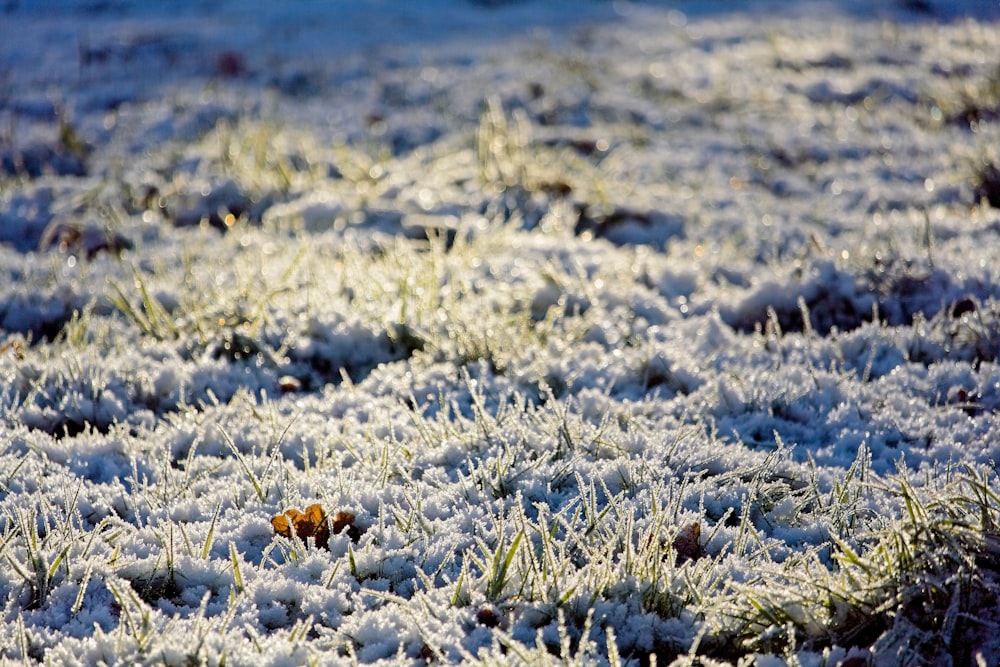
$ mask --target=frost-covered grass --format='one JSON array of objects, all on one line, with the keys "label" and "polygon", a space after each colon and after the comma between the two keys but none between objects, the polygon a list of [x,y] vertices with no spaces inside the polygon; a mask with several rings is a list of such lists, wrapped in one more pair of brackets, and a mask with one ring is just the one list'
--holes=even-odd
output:
[{"label": "frost-covered grass", "polygon": [[[1000,36],[993,16],[939,23],[833,16],[685,15],[652,7],[616,7],[627,15],[569,32],[521,37],[517,48],[376,49],[325,60],[302,57],[292,40],[247,53],[226,51],[207,73],[190,57],[226,28],[224,3],[214,24],[150,17],[143,33],[127,20],[82,16],[77,68],[32,69],[1,48],[11,86],[0,100],[0,157],[0,657],[12,664],[525,664],[994,665],[1000,658],[1000,374],[1000,290],[996,273]],[[351,531],[336,525],[325,548],[271,525],[273,516],[314,505],[355,516]],[[11,9],[20,41],[62,26]],[[529,3],[505,9],[463,8],[474,22],[532,15]],[[50,114],[35,94],[40,80],[59,90],[60,106]],[[168,67],[161,87],[141,65]],[[333,30],[334,19],[318,10],[307,19]],[[258,19],[294,27],[294,15]]]}]

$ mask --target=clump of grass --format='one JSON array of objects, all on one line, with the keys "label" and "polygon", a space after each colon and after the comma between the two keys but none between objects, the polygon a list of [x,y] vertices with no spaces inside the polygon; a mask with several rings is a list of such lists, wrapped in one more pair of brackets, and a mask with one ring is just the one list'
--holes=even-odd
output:
[{"label": "clump of grass", "polygon": [[[151,271],[143,271],[133,267],[131,285],[112,279],[108,280],[107,298],[117,311],[144,335],[159,342],[179,342],[190,353],[193,347],[209,350],[215,358],[226,358],[234,362],[259,359],[266,365],[275,366],[283,351],[283,340],[275,340],[266,332],[274,323],[274,313],[283,297],[293,295],[300,282],[301,263],[305,255],[304,249],[292,250],[287,257],[287,263],[279,262],[260,269],[259,273],[237,264],[230,274],[207,282],[193,255],[185,263],[180,288]],[[194,287],[214,283],[213,288]]]},{"label": "clump of grass", "polygon": [[485,103],[476,137],[479,177],[482,184],[494,187],[498,192],[517,186],[523,187],[527,184],[529,155],[530,131],[529,121],[523,111],[515,111],[512,121],[509,121],[499,99],[491,96]]},{"label": "clump of grass", "polygon": [[173,317],[158,298],[152,294],[145,279],[136,270],[134,278],[134,285],[138,295],[138,301],[128,295],[124,288],[115,283],[111,284],[110,288],[112,292],[109,296],[111,303],[146,335],[159,341],[175,339],[180,334]]},{"label": "clump of grass", "polygon": [[996,119],[1000,112],[1000,63],[998,63],[982,76],[976,79],[968,77],[957,77],[951,84],[950,92],[936,97],[935,102],[946,121],[973,126],[978,125],[981,121],[988,122]]},{"label": "clump of grass", "polygon": [[557,199],[581,200],[605,209],[609,204],[607,176],[597,164],[608,148],[606,140],[594,142],[601,148],[591,148],[588,141],[568,139],[534,139],[531,119],[524,109],[517,108],[508,113],[499,98],[492,96],[485,100],[476,134],[476,165],[478,179],[488,194],[494,196],[507,195],[507,205],[515,208],[507,213],[512,219],[519,215],[526,223],[540,222],[534,217],[544,217],[548,209],[558,210]]},{"label": "clump of grass", "polygon": [[204,144],[216,143],[217,169],[243,185],[255,196],[265,196],[274,193],[285,194],[312,186],[327,176],[326,165],[315,149],[317,139],[307,133],[275,122],[242,118],[234,122],[223,119],[204,140]]},{"label": "clump of grass", "polygon": [[900,475],[892,492],[907,510],[893,527],[873,535],[861,546],[833,537],[835,567],[828,571],[813,554],[776,574],[764,574],[759,582],[734,587],[727,605],[708,612],[724,629],[713,637],[713,653],[733,656],[748,651],[779,653],[801,649],[816,650],[833,647],[867,647],[881,655],[895,655],[906,664],[940,664],[950,656],[958,664],[974,664],[973,647],[985,646],[996,627],[980,613],[1000,603],[1000,505],[995,475],[977,474],[969,470],[936,489],[919,489],[904,475]]},{"label": "clump of grass", "polygon": [[409,355],[419,353],[426,359],[438,361],[450,360],[464,366],[483,361],[495,372],[501,373],[527,351],[537,348],[552,323],[537,323],[532,320],[529,308],[518,297],[516,288],[497,286],[486,291],[481,287],[483,274],[489,270],[489,258],[512,239],[513,229],[506,225],[499,225],[480,232],[468,240],[459,237],[449,248],[440,238],[423,248],[411,243],[394,242],[375,257],[352,253],[345,257],[344,289],[354,310],[381,329]]},{"label": "clump of grass", "polygon": [[[1,551],[14,572],[21,578],[30,591],[25,609],[37,609],[44,604],[57,582],[57,575],[61,567],[68,572],[64,564],[71,545],[67,544],[60,549],[52,547],[57,537],[38,530],[40,515],[33,511],[16,511],[12,519],[13,529],[4,537]],[[16,536],[21,536],[21,549],[8,549],[15,541]]]}]

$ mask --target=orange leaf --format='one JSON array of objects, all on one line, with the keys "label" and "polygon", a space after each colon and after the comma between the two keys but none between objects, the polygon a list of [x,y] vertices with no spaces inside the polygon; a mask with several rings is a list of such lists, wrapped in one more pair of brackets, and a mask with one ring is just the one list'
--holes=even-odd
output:
[{"label": "orange leaf", "polygon": [[280,515],[272,517],[271,521],[275,533],[289,539],[291,538],[291,525],[288,519],[285,515]]},{"label": "orange leaf", "polygon": [[305,514],[291,507],[282,514],[272,518],[271,522],[276,534],[291,539],[293,527],[296,536],[306,544],[311,536],[318,548],[328,548],[330,530],[325,513],[320,504],[314,504],[307,507]]},{"label": "orange leaf", "polygon": [[306,508],[304,515],[309,521],[317,525],[321,523],[326,517],[325,512],[320,504],[312,504]]},{"label": "orange leaf", "polygon": [[307,520],[309,528],[309,534],[314,537],[317,548],[328,548],[330,533],[330,527],[325,513],[321,505],[314,504],[307,507],[303,523]]}]

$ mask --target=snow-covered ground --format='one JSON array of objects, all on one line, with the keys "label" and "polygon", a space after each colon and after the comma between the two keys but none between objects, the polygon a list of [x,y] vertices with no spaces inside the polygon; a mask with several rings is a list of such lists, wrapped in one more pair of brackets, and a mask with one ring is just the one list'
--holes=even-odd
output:
[{"label": "snow-covered ground", "polygon": [[[10,0],[0,6],[0,654],[7,663],[100,664],[574,663],[815,665],[1000,665],[1000,169],[1000,2],[509,2],[298,1],[281,3]],[[285,529],[272,518],[318,503],[334,522],[332,535]]]}]

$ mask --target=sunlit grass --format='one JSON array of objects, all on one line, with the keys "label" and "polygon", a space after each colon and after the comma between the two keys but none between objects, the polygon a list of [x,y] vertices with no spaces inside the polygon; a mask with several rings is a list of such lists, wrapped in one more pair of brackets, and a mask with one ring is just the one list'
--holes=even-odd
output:
[{"label": "sunlit grass", "polygon": [[[1000,313],[980,243],[990,229],[989,197],[888,211],[880,201],[859,215],[861,232],[826,211],[812,227],[777,221],[791,193],[766,190],[796,176],[832,189],[823,169],[841,166],[833,157],[772,146],[740,115],[737,148],[712,144],[721,161],[733,149],[752,174],[699,173],[683,164],[652,174],[646,154],[684,115],[660,119],[644,104],[690,104],[691,126],[723,133],[726,112],[775,91],[738,89],[738,65],[779,64],[800,104],[813,104],[816,123],[875,123],[882,111],[863,98],[846,113],[835,90],[799,91],[796,76],[809,67],[852,70],[851,58],[787,58],[777,39],[750,49],[688,91],[668,90],[663,61],[642,66],[628,88],[637,118],[628,137],[570,132],[516,94],[488,94],[461,129],[409,151],[390,146],[374,131],[348,142],[255,116],[223,115],[206,131],[136,156],[147,182],[117,172],[87,186],[57,222],[86,229],[95,215],[108,239],[129,232],[132,247],[66,246],[10,255],[12,281],[1,305],[10,327],[0,345],[0,659],[27,663],[242,664],[410,663],[529,664],[863,664],[971,664],[998,627],[987,611],[1000,603],[1000,481],[990,459]],[[332,531],[328,543],[276,530],[271,518],[312,504],[356,517],[355,531]],[[990,73],[933,97],[940,115],[995,113],[995,75]],[[538,59],[594,95],[613,80],[582,53],[559,58],[543,49]],[[996,163],[991,129],[977,126],[979,161],[951,186],[988,187]],[[933,175],[906,175],[926,195]],[[852,150],[892,157],[881,143]]]}]

